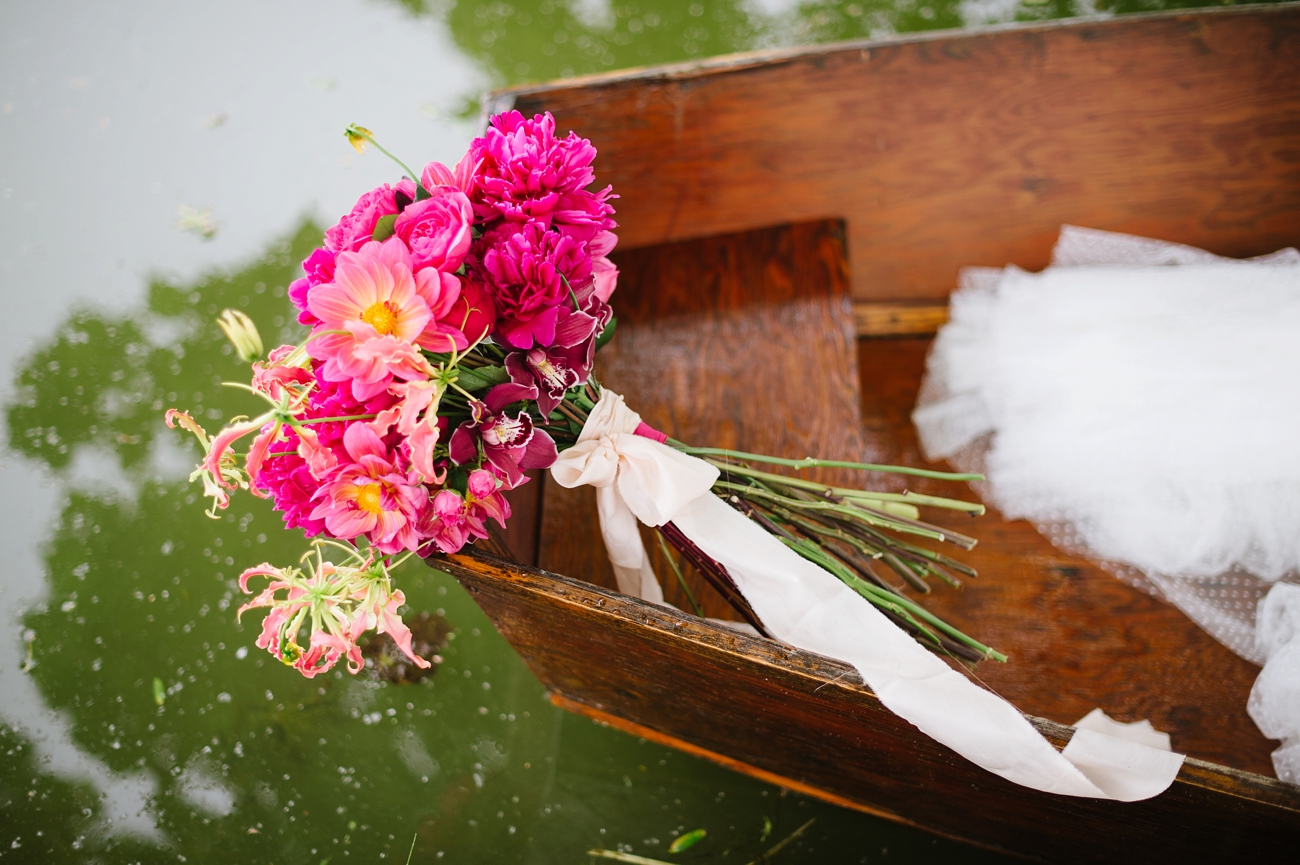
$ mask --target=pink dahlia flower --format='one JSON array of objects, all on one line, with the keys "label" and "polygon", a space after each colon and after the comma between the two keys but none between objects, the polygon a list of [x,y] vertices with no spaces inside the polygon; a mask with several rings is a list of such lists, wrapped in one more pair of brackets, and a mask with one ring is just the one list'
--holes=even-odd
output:
[{"label": "pink dahlia flower", "polygon": [[592,283],[591,263],[582,243],[557,232],[547,230],[536,224],[527,224],[517,231],[500,230],[492,232],[479,242],[484,250],[479,268],[488,286],[497,311],[497,331],[507,345],[520,349],[550,345],[554,340],[560,305],[570,302],[570,288],[581,289]]},{"label": "pink dahlia flower", "polygon": [[479,163],[476,178],[475,213],[487,222],[502,218],[511,222],[532,222],[577,232],[579,240],[587,240],[598,231],[614,228],[613,209],[607,202],[612,197],[610,188],[595,194],[584,190],[595,179],[592,164],[597,151],[589,142],[572,132],[564,139],[556,137],[554,118],[548,113],[527,120],[517,111],[509,111],[493,117],[484,136],[472,142],[470,154]]},{"label": "pink dahlia flower", "polygon": [[351,539],[364,535],[385,555],[404,549],[413,550],[420,544],[414,528],[428,502],[428,494],[424,487],[412,482],[397,466],[379,436],[363,422],[353,422],[344,434],[344,446],[352,462],[340,465],[314,496],[320,501],[310,515],[310,519],[323,519],[330,534],[339,539]]},{"label": "pink dahlia flower", "polygon": [[400,214],[394,224],[395,233],[406,245],[410,251],[414,271],[428,267],[450,274],[460,267],[471,244],[474,217],[469,200],[460,189],[450,186],[438,186],[429,190],[432,197],[409,204]]},{"label": "pink dahlia flower", "polygon": [[328,381],[351,381],[354,397],[363,401],[387,388],[394,378],[409,380],[427,377],[427,365],[419,350],[446,351],[468,347],[464,334],[446,319],[460,296],[460,279],[428,268],[413,274],[411,256],[400,239],[392,238],[383,243],[370,242],[356,252],[339,254],[334,282],[317,286],[309,293],[309,309],[321,322],[307,347],[312,357],[325,362],[320,375]]}]

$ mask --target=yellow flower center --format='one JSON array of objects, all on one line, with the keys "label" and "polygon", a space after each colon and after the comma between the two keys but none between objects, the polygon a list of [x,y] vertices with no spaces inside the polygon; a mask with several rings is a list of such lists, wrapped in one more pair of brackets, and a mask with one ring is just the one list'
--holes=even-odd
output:
[{"label": "yellow flower center", "polygon": [[370,484],[359,487],[356,496],[356,504],[358,508],[378,516],[382,512],[381,497],[381,487],[377,484]]},{"label": "yellow flower center", "polygon": [[372,326],[382,336],[391,334],[396,327],[399,308],[390,301],[381,301],[371,305],[361,314],[361,319]]}]

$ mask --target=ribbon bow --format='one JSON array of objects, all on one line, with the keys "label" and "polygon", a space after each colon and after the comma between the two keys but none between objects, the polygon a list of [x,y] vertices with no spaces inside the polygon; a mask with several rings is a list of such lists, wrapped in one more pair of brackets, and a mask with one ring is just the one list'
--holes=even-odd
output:
[{"label": "ribbon bow", "polygon": [[1182,764],[1184,756],[1140,742],[1137,725],[1104,724],[1089,714],[1063,752],[1057,752],[1012,704],[979,687],[932,654],[834,576],[801,557],[710,492],[719,472],[715,467],[646,436],[640,417],[625,405],[622,397],[606,389],[590,414],[575,446],[562,454],[550,471],[563,487],[596,486],[602,533],[622,592],[661,604],[664,596],[649,565],[636,520],[653,527],[672,521],[700,550],[725,567],[770,633],[791,645],[854,664],[871,690],[888,709],[971,761],[1004,778],[1030,788],[1063,795],[1133,801],[1157,795],[1171,784]]},{"label": "ribbon bow", "polygon": [[649,430],[638,414],[625,405],[623,397],[606,389],[585,423],[575,446],[562,453],[550,470],[555,481],[568,489],[586,485],[596,487],[601,531],[621,592],[656,603],[663,603],[663,592],[653,573],[637,525],[637,520],[653,528],[667,523],[686,504],[709,492],[720,473],[715,467],[677,451],[646,435]]}]

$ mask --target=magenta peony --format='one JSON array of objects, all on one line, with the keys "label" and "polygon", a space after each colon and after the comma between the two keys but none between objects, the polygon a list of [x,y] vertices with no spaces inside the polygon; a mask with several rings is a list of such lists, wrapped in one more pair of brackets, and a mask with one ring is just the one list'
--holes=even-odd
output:
[{"label": "magenta peony", "polygon": [[476,176],[475,212],[485,223],[500,219],[515,223],[532,222],[574,233],[578,240],[587,240],[599,231],[614,228],[613,209],[607,202],[613,195],[609,187],[598,194],[585,191],[595,178],[592,166],[596,151],[589,141],[572,132],[564,139],[556,138],[554,118],[548,113],[527,120],[517,111],[508,111],[493,118],[485,135],[472,143],[470,154],[479,164]]},{"label": "magenta peony", "polygon": [[559,305],[570,302],[570,289],[585,289],[592,282],[591,263],[582,244],[567,236],[531,223],[512,233],[506,227],[490,233],[480,240],[480,245],[484,250],[478,269],[489,287],[497,312],[497,332],[509,346],[521,349],[549,345],[554,341]]}]

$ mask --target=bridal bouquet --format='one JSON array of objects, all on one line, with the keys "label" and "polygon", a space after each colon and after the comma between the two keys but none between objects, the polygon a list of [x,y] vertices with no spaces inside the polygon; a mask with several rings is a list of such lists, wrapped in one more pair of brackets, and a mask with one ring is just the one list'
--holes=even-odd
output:
[{"label": "bridal bouquet", "polygon": [[[370,630],[388,634],[413,663],[425,667],[398,612],[405,602],[390,573],[406,557],[456,553],[511,517],[505,493],[529,481],[526,470],[551,468],[564,452],[591,444],[593,416],[631,418],[628,432],[713,465],[706,488],[802,557],[838,578],[927,646],[969,661],[1004,657],[932,616],[894,584],[895,577],[922,593],[930,576],[955,584],[955,574],[975,575],[962,563],[899,536],[974,546],[973,539],[918,521],[917,504],[979,513],[980,505],[933,497],[838,488],[753,466],[841,467],[963,480],[974,476],[844,462],[793,460],[682,445],[646,426],[592,377],[595,352],[615,331],[610,302],[618,272],[607,256],[616,243],[612,189],[593,191],[595,147],[574,133],[561,138],[549,113],[530,120],[513,111],[497,115],[454,169],[432,162],[418,174],[394,158],[406,176],[365,193],[325,236],[287,292],[309,334],[301,344],[280,346],[265,354],[255,326],[239,311],[227,310],[219,322],[253,372],[245,388],[265,404],[260,416],[234,418],[213,437],[184,411],[168,410],[167,423],[193,432],[206,453],[190,480],[201,480],[214,517],[238,488],[272,500],[287,524],[316,540],[297,566],[260,565],[243,572],[239,586],[249,594],[254,577],[270,581],[241,610],[268,608],[257,645],[310,678],[345,658],[352,674],[365,665],[357,641]],[[760,632],[767,633],[725,568],[668,520],[658,532]],[[629,589],[647,598],[659,589],[644,560]],[[366,129],[352,125],[346,135],[359,152],[370,144],[389,156]]]}]

